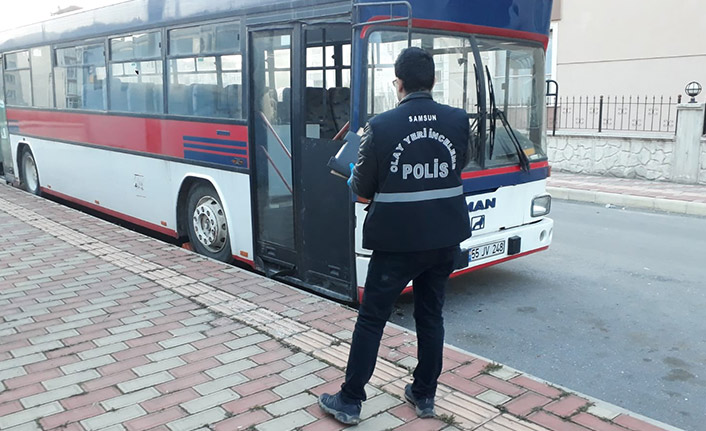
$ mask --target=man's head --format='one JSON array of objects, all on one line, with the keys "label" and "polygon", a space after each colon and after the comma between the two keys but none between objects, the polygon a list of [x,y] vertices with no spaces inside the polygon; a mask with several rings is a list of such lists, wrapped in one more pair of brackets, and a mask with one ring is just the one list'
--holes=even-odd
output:
[{"label": "man's head", "polygon": [[411,47],[403,50],[398,57],[395,63],[395,74],[397,78],[395,85],[398,99],[400,100],[410,93],[421,91],[431,91],[435,82],[435,67],[433,58],[428,52],[420,48],[415,47]]}]

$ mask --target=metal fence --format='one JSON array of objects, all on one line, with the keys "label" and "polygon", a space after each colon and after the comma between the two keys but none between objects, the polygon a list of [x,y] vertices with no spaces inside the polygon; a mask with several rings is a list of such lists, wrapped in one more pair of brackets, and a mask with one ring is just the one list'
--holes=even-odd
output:
[{"label": "metal fence", "polygon": [[558,97],[554,95],[547,95],[548,117],[548,126],[550,130],[594,130],[598,132],[609,131],[625,131],[675,133],[677,124],[677,106],[681,101],[681,95],[676,97],[652,96],[592,96],[578,96]]}]

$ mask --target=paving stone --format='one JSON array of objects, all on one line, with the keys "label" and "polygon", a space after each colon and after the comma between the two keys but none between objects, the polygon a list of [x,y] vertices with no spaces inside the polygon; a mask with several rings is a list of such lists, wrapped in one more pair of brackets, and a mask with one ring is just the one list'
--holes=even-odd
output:
[{"label": "paving stone", "polygon": [[223,389],[232,387],[247,381],[248,379],[240,374],[236,373],[230,375],[194,386],[194,388],[198,393],[202,395],[207,395],[219,391]]},{"label": "paving stone", "polygon": [[36,345],[48,342],[61,340],[62,339],[80,335],[79,332],[74,329],[73,329],[52,333],[45,335],[30,338],[29,341],[34,345]]},{"label": "paving stone", "polygon": [[132,405],[112,412],[108,412],[101,415],[86,419],[80,422],[86,431],[103,430],[110,427],[124,423],[132,419],[145,415],[147,413],[138,405]]},{"label": "paving stone", "polygon": [[105,400],[100,403],[105,410],[115,410],[137,404],[141,404],[145,401],[161,396],[161,393],[152,387],[149,387],[141,390],[116,397]]},{"label": "paving stone", "polygon": [[25,408],[30,408],[71,397],[72,396],[79,395],[84,393],[80,386],[76,385],[69,385],[30,396],[20,399],[20,401]]},{"label": "paving stone", "polygon": [[76,373],[70,374],[42,382],[42,384],[48,391],[66,386],[82,383],[102,377],[96,370],[86,370]]},{"label": "paving stone", "polygon": [[217,379],[225,376],[243,371],[257,366],[257,364],[248,359],[244,359],[236,362],[226,364],[213,368],[206,370],[205,374],[214,379]]},{"label": "paving stone", "polygon": [[211,408],[220,406],[226,403],[241,398],[238,394],[229,389],[225,389],[186,402],[179,405],[190,414],[194,414]]},{"label": "paving stone", "polygon": [[233,350],[237,350],[254,344],[258,344],[262,342],[270,340],[271,338],[263,334],[259,333],[255,333],[235,340],[224,343],[227,347]]},{"label": "paving stone", "polygon": [[489,390],[477,395],[477,398],[490,404],[495,405],[501,405],[511,400],[513,398],[492,390]]},{"label": "paving stone", "polygon": [[392,429],[398,427],[404,423],[398,418],[388,413],[382,413],[382,414],[375,416],[363,421],[356,427],[356,431],[376,431]]},{"label": "paving stone", "polygon": [[265,410],[274,416],[280,416],[297,410],[301,410],[317,402],[317,398],[307,393],[302,393],[295,396],[291,397],[266,405]]},{"label": "paving stone", "polygon": [[398,405],[403,404],[401,400],[386,393],[382,393],[376,396],[370,397],[364,404],[361,413],[361,419],[365,420],[380,413],[388,410]]},{"label": "paving stone", "polygon": [[259,347],[254,345],[249,346],[225,353],[217,355],[216,359],[222,363],[226,364],[238,361],[242,359],[250,357],[264,352],[264,350]]},{"label": "paving stone", "polygon": [[276,387],[273,391],[282,397],[286,398],[305,391],[326,382],[320,378],[314,375],[309,375]]},{"label": "paving stone", "polygon": [[156,373],[152,374],[116,384],[123,393],[127,393],[154,386],[169,381],[174,380],[174,377],[166,371]]},{"label": "paving stone", "polygon": [[[271,420],[255,426],[256,431],[290,431],[301,427],[315,421],[317,419],[305,411],[298,411]],[[375,431],[379,431],[383,428],[381,428]]]},{"label": "paving stone", "polygon": [[155,362],[144,365],[132,368],[133,371],[139,376],[144,376],[162,371],[166,371],[186,364],[186,362],[178,357],[174,357]]},{"label": "paving stone", "polygon": [[192,346],[187,344],[163,350],[153,353],[147,355],[147,358],[153,361],[160,361],[166,359],[183,355],[193,352],[197,349]]},{"label": "paving stone", "polygon": [[184,418],[168,423],[167,426],[171,431],[191,431],[203,426],[216,423],[226,418],[226,412],[221,408],[214,408],[209,410],[192,415],[190,415]]},{"label": "paving stone", "polygon": [[7,415],[0,416],[0,430],[4,430],[48,416],[65,411],[58,402],[51,402],[53,403],[46,404],[31,408]]},{"label": "paving stone", "polygon": [[320,361],[314,359],[303,363],[288,369],[280,373],[281,376],[290,381],[291,381],[306,375],[312,374],[317,371],[327,367],[328,365]]},{"label": "paving stone", "polygon": [[109,355],[105,355],[65,365],[59,368],[66,374],[70,374],[91,369],[96,369],[102,366],[108,365],[114,363],[115,359]]},{"label": "paving stone", "polygon": [[285,360],[289,363],[295,366],[299,365],[312,359],[311,356],[305,354],[300,352],[293,355]]},{"label": "paving stone", "polygon": [[89,350],[83,351],[78,353],[78,356],[83,360],[91,359],[97,357],[101,356],[108,355],[128,349],[127,345],[121,342],[113,344]]},{"label": "paving stone", "polygon": [[166,349],[178,346],[187,344],[206,338],[205,334],[197,333],[192,333],[186,335],[170,338],[166,340],[159,342],[160,345]]}]

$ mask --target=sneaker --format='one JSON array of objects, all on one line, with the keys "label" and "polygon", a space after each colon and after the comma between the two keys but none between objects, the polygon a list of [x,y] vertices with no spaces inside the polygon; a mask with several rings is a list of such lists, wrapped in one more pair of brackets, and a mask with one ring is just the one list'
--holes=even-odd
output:
[{"label": "sneaker", "polygon": [[322,394],[318,400],[318,404],[323,411],[334,416],[335,419],[342,423],[349,425],[354,425],[360,422],[361,403],[356,403],[358,404],[344,402],[340,392],[334,395]]},{"label": "sneaker", "polygon": [[412,384],[407,384],[405,388],[405,397],[408,401],[414,405],[418,417],[423,418],[431,418],[435,417],[434,404],[434,398],[416,398],[412,391]]}]

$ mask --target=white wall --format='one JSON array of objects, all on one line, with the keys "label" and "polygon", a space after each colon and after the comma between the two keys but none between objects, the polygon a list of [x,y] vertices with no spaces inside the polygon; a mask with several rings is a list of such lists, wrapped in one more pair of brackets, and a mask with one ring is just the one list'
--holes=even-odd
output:
[{"label": "white wall", "polygon": [[[694,79],[706,85],[706,48],[703,31],[706,26],[706,2],[702,0],[680,0],[667,2],[655,0],[568,0],[561,2],[560,20],[556,21],[558,26],[557,57],[557,75],[562,95],[570,96],[587,95],[640,95],[675,96],[683,93],[685,85]],[[698,100],[705,100],[703,94]]]}]

